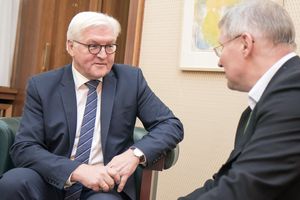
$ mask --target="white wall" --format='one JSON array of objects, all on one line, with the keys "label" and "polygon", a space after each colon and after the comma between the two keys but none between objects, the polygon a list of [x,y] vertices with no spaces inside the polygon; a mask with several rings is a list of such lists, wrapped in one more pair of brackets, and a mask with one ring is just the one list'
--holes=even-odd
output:
[{"label": "white wall", "polygon": [[231,91],[227,89],[226,80],[223,73],[209,72],[184,72],[179,69],[179,59],[182,24],[183,6],[184,1],[180,0],[146,0],[144,18],[140,62],[140,66],[149,84],[154,91],[174,112],[183,122],[185,130],[185,136],[184,140],[180,145],[180,156],[177,164],[172,168],[163,172],[159,176],[157,200],[172,200],[191,191],[197,187],[200,187],[206,179],[211,177],[212,175],[226,159],[229,153],[232,148],[236,126],[241,112],[247,103],[246,94]]}]

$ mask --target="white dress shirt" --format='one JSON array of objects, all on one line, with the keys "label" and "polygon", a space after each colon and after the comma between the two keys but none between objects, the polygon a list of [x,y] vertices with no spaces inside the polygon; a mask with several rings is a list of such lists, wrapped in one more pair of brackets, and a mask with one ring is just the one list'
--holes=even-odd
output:
[{"label": "white dress shirt", "polygon": [[[88,79],[82,75],[72,66],[72,71],[75,85],[77,108],[77,123],[75,139],[71,155],[71,159],[75,159],[76,152],[79,140],[81,127],[82,122],[84,113],[85,105],[87,100],[88,88],[88,87],[84,84],[90,80]],[[101,98],[102,78],[98,80],[100,81],[100,82],[97,88],[97,92],[98,96],[97,101],[97,110],[96,115],[95,126],[92,143],[90,155],[88,164],[94,164],[103,163],[103,154],[101,144],[101,126],[100,122]]]},{"label": "white dress shirt", "polygon": [[271,80],[272,78],[276,73],[282,66],[284,63],[293,57],[297,54],[293,52],[286,55],[279,60],[262,76],[256,83],[249,92],[248,95],[248,103],[251,109],[253,110],[255,106],[260,99],[267,86]]}]

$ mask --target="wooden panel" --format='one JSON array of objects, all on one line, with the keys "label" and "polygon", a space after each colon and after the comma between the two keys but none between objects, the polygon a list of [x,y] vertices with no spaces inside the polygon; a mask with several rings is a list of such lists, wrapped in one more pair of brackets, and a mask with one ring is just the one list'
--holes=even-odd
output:
[{"label": "wooden panel", "polygon": [[11,86],[19,91],[15,103],[14,112],[14,116],[21,115],[24,103],[25,89],[26,84],[29,77],[38,73],[62,66],[63,65],[71,62],[71,59],[65,49],[67,27],[72,17],[79,12],[89,10],[92,6],[94,11],[99,10],[101,4],[101,0],[49,0],[45,1],[29,0],[20,0],[20,11],[17,35],[16,47]]},{"label": "wooden panel", "polygon": [[4,104],[0,103],[0,117],[11,117],[12,115],[12,105],[10,104]]},{"label": "wooden panel", "polygon": [[126,46],[127,28],[129,9],[130,0],[121,0],[123,1],[117,0],[102,0],[102,3],[101,12],[105,13],[112,16],[118,20],[120,22],[121,26],[121,33],[118,38],[117,45],[118,43],[118,48],[116,53],[115,62],[118,63],[124,63],[125,51]]},{"label": "wooden panel", "polygon": [[7,101],[13,102],[15,99],[17,94],[17,90],[12,88],[4,87],[0,86],[0,102]]},{"label": "wooden panel", "polygon": [[130,15],[128,17],[127,33],[126,42],[127,40],[126,45],[124,61],[125,64],[130,64],[134,66],[138,66],[139,64],[140,47],[141,43],[142,28],[144,12],[144,7],[145,1],[143,0],[131,0],[130,3],[129,11]]},{"label": "wooden panel", "polygon": [[97,4],[99,2],[97,1],[81,0],[67,0],[63,1],[57,1],[57,3],[55,9],[54,28],[55,32],[52,35],[52,45],[50,69],[56,68],[66,64],[71,63],[71,58],[67,52],[66,49],[66,34],[68,26],[72,18],[78,13],[84,11],[88,11],[91,7],[90,3],[98,8]]},{"label": "wooden panel", "polygon": [[0,87],[0,117],[11,117],[12,115],[13,108],[13,104],[16,98],[17,90],[12,88],[4,87]]},{"label": "wooden panel", "polygon": [[18,32],[18,36],[16,45],[17,49],[15,55],[11,86],[19,91],[15,103],[14,112],[16,111],[15,115],[20,115],[22,111],[24,100],[24,92],[27,81],[29,77],[42,71],[44,49],[44,45],[46,41],[51,41],[52,29],[52,24],[54,13],[54,9],[55,1],[47,1],[25,0],[20,0],[20,8]]}]

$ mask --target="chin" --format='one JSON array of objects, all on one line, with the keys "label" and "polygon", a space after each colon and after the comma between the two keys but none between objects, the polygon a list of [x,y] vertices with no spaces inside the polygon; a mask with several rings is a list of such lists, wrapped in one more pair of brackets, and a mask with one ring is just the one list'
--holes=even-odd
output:
[{"label": "chin", "polygon": [[235,85],[228,81],[227,83],[227,87],[231,90],[235,90],[239,91]]},{"label": "chin", "polygon": [[106,76],[106,75],[110,72],[106,70],[104,71],[99,72],[101,73],[96,73],[95,76],[99,78]]}]

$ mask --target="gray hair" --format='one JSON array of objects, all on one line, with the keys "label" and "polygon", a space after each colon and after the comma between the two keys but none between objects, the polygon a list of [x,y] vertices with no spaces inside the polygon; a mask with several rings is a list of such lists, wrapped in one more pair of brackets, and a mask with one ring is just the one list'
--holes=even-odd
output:
[{"label": "gray hair", "polygon": [[295,48],[296,47],[295,38],[295,29],[292,20],[287,12],[283,7],[276,3],[269,0],[244,0],[239,4],[229,9],[225,14],[222,19],[219,23],[219,27],[224,33],[228,38],[233,38],[238,35],[244,32],[248,32],[255,37],[262,37],[272,42],[276,45],[282,43],[287,44]]},{"label": "gray hair", "polygon": [[96,12],[86,11],[88,12],[81,12],[75,15],[71,21],[68,28],[67,33],[67,40],[69,40],[80,39],[82,32],[83,31],[87,28],[92,27],[99,27],[97,26],[103,27],[107,27],[112,29],[115,38],[116,40],[119,34],[120,34],[121,28],[120,24],[116,19],[112,17],[102,13]]}]

